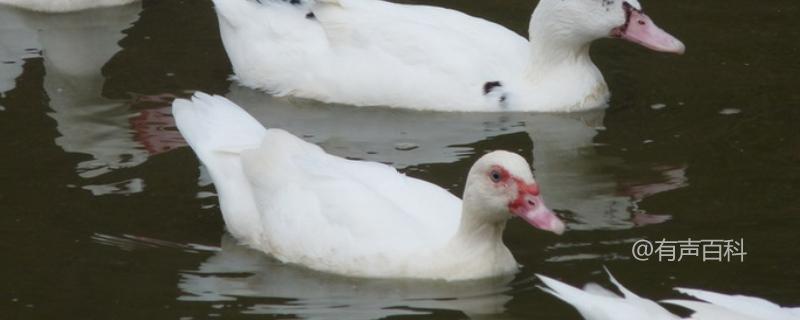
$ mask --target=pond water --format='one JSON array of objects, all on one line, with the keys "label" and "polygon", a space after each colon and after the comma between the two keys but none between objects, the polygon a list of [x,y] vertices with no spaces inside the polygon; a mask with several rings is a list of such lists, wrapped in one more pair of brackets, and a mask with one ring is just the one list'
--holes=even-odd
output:
[{"label": "pond water", "polygon": [[[670,288],[681,286],[760,296],[782,304],[800,305],[800,128],[800,3],[790,0],[643,1],[649,15],[665,29],[682,39],[689,49],[684,57],[656,54],[622,41],[602,40],[593,46],[593,57],[603,71],[614,96],[609,109],[592,113],[561,115],[533,114],[449,114],[326,105],[299,99],[273,98],[228,81],[231,70],[220,41],[211,1],[162,0],[122,7],[53,16],[0,7],[0,235],[5,264],[0,264],[0,313],[9,319],[276,318],[341,319],[406,318],[579,319],[577,312],[536,288],[535,272],[576,284],[595,281],[608,286],[604,265],[632,290],[654,299],[677,297]],[[384,162],[460,194],[471,162],[490,149],[511,149],[531,160],[548,205],[567,218],[570,231],[560,237],[539,232],[514,219],[505,240],[524,269],[515,276],[464,283],[348,279],[281,264],[257,252],[240,247],[226,235],[211,181],[176,131],[169,107],[174,97],[188,97],[195,90],[224,95],[240,104],[268,126],[284,128],[340,156]],[[639,262],[631,256],[631,245],[638,240],[745,239],[745,262]],[[418,0],[412,2],[447,6],[489,19],[524,33],[535,1],[467,2],[452,0]],[[663,223],[651,217],[671,217]]]}]

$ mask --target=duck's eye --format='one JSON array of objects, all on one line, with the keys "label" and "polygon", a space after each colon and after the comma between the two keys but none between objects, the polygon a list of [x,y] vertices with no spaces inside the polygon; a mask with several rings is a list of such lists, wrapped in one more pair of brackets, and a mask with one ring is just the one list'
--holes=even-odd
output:
[{"label": "duck's eye", "polygon": [[490,173],[490,177],[492,181],[496,183],[501,181],[502,175],[501,177],[501,173],[496,170],[494,170]]}]

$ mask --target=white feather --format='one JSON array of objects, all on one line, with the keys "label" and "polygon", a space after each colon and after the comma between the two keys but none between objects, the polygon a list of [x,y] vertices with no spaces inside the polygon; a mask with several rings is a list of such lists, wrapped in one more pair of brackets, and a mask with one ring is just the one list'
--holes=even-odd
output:
[{"label": "white feather", "polygon": [[706,302],[707,303],[683,300],[668,300],[663,302],[682,306],[693,310],[696,312],[692,317],[696,319],[715,319],[705,315],[717,314],[715,313],[735,315],[742,319],[796,320],[800,319],[799,315],[789,308],[782,308],[778,305],[769,301],[759,298],[740,295],[729,295],[707,291],[694,289],[676,288],[676,290],[682,293]]},{"label": "white feather", "polygon": [[[586,320],[681,319],[651,300],[641,298],[621,285],[609,272],[610,281],[623,293],[622,297],[615,294],[594,284],[587,285],[587,289],[581,290],[556,280],[544,276],[538,275],[545,285],[542,290],[555,296],[576,308]],[[677,288],[680,292],[697,298],[706,302],[686,300],[665,300],[660,302],[681,306],[694,312],[689,319],[694,320],[796,320],[800,319],[797,309],[783,308],[769,301],[754,297],[725,295],[708,291]]]},{"label": "white feather", "polygon": [[208,170],[217,189],[224,218],[227,228],[239,241],[256,248],[263,248],[261,241],[261,222],[255,203],[251,186],[247,182],[238,153],[247,148],[256,148],[267,133],[260,123],[238,107],[224,98],[211,96],[198,92],[191,100],[176,100],[173,104],[173,113],[178,128]]},{"label": "white feather", "polygon": [[593,285],[590,290],[582,290],[545,276],[537,275],[545,284],[544,291],[551,294],[576,308],[583,317],[588,320],[639,320],[643,319],[664,320],[680,319],[653,301],[641,298],[617,283],[616,280],[612,280],[623,293],[623,297],[618,296],[607,290],[599,290]]}]

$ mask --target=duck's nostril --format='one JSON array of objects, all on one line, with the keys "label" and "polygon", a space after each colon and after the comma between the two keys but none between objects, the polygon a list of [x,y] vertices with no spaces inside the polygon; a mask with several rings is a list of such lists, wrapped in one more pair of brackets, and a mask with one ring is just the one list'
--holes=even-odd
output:
[{"label": "duck's nostril", "polygon": [[532,206],[535,206],[535,202],[532,200],[527,200],[527,203]]},{"label": "duck's nostril", "polygon": [[639,20],[638,23],[640,25],[644,25],[647,23],[645,21]]}]

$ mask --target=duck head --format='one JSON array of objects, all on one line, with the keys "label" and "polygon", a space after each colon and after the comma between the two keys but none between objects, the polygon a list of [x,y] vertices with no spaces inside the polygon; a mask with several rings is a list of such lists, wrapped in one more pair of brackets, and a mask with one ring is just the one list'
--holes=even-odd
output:
[{"label": "duck head", "polygon": [[623,39],[639,44],[655,51],[682,54],[686,51],[682,42],[660,28],[645,14],[638,0],[541,0],[533,14],[530,29],[531,41],[540,41],[542,37],[548,38],[552,41],[561,42],[571,47],[583,47],[597,39],[608,37]]},{"label": "duck head", "polygon": [[502,223],[513,217],[520,217],[538,229],[550,231],[560,235],[565,231],[565,224],[556,216],[554,212],[547,208],[540,194],[539,186],[535,180],[526,160],[517,154],[505,151],[495,151],[482,156],[472,167],[468,176],[464,196],[464,216],[480,223],[487,224],[493,224]]}]

